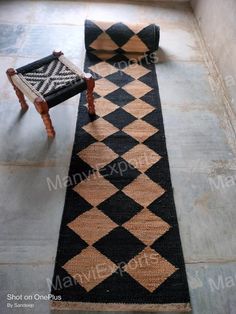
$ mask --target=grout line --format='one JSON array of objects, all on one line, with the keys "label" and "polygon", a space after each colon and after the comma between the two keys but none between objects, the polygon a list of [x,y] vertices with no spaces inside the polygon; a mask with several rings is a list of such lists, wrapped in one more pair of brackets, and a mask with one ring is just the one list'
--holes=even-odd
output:
[{"label": "grout line", "polygon": [[201,261],[203,260],[197,261],[185,261],[186,266],[187,265],[202,264],[221,264],[236,263],[236,259],[235,258],[233,259],[224,260],[222,259],[211,260]]}]

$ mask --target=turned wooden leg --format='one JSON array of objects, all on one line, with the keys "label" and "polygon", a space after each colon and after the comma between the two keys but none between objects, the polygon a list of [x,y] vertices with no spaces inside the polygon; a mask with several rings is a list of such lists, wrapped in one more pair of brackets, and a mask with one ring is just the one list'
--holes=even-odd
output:
[{"label": "turned wooden leg", "polygon": [[45,125],[48,137],[54,137],[55,135],[55,131],[53,126],[52,123],[49,113],[49,109],[47,103],[42,98],[38,97],[37,97],[34,102],[36,109],[40,114]]},{"label": "turned wooden leg", "polygon": [[26,111],[28,108],[28,104],[26,102],[24,95],[17,86],[16,87],[12,80],[12,76],[16,74],[16,72],[13,68],[9,68],[11,69],[8,69],[6,73],[8,77],[8,78],[12,85],[18,98],[21,105],[22,110]]},{"label": "turned wooden leg", "polygon": [[95,109],[94,100],[93,91],[95,86],[95,82],[94,79],[90,73],[86,73],[84,76],[85,81],[86,79],[87,87],[87,94],[88,110],[89,114],[94,115],[95,115]]}]

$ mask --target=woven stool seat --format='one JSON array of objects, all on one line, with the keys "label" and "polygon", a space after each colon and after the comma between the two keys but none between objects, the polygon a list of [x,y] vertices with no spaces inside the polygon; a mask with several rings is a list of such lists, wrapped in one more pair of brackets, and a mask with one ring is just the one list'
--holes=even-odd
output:
[{"label": "woven stool seat", "polygon": [[[33,102],[41,115],[45,115],[45,111],[48,114],[49,109],[83,91],[87,89],[87,98],[89,111],[90,115],[95,113],[93,98],[94,81],[91,75],[83,73],[79,68],[68,59],[64,55],[62,52],[54,52],[53,54],[14,70],[15,69],[8,69],[7,74],[15,90],[21,104],[23,110],[27,110],[28,106],[25,101],[24,96],[25,95]],[[55,132],[52,126],[46,125],[46,127],[49,136],[54,136]],[[45,119],[44,122],[48,122]]]}]

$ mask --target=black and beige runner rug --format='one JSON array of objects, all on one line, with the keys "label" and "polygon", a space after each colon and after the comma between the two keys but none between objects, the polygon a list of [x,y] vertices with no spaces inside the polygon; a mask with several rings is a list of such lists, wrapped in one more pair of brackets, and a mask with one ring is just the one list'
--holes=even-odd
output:
[{"label": "black and beige runner rug", "polygon": [[[86,38],[86,46],[93,46],[92,52],[86,55],[85,70],[92,72],[96,79],[95,97],[96,101],[96,116],[92,120],[87,113],[85,94],[81,96],[75,139],[69,173],[68,185],[60,232],[52,289],[52,294],[58,299],[52,302],[53,309],[108,311],[190,311],[189,294],[173,196],[165,139],[163,122],[153,55],[135,62],[125,53],[135,52],[135,44],[141,51],[146,44],[146,51],[148,44],[145,40],[145,29],[137,26],[135,32],[126,26],[122,36],[113,35],[123,27],[120,22],[112,31],[111,25],[106,24],[106,30],[99,24],[87,21],[93,30]],[[97,54],[98,48],[103,40],[113,51]]]}]

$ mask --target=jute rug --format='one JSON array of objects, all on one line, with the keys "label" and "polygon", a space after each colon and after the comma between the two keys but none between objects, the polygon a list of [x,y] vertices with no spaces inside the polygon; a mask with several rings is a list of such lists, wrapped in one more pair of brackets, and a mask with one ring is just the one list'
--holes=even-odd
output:
[{"label": "jute rug", "polygon": [[[190,311],[188,288],[172,189],[161,108],[154,62],[155,53],[135,61],[126,52],[128,46],[130,50],[135,50],[135,44],[140,42],[134,38],[131,44],[127,43],[133,35],[128,38],[110,43],[113,38],[111,31],[108,38],[106,30],[112,25],[106,25],[106,29],[93,23],[94,28],[98,27],[87,40],[86,45],[93,46],[92,53],[87,54],[85,67],[86,71],[92,72],[96,79],[96,116],[92,120],[87,113],[85,94],[81,96],[76,132],[69,173],[68,185],[60,232],[52,289],[55,299],[52,303],[52,309],[66,309],[104,311]],[[100,53],[93,47],[100,46],[98,36],[115,51]],[[119,23],[118,32],[123,27]],[[121,51],[121,44],[126,50]],[[144,31],[139,39],[145,35]]]}]

